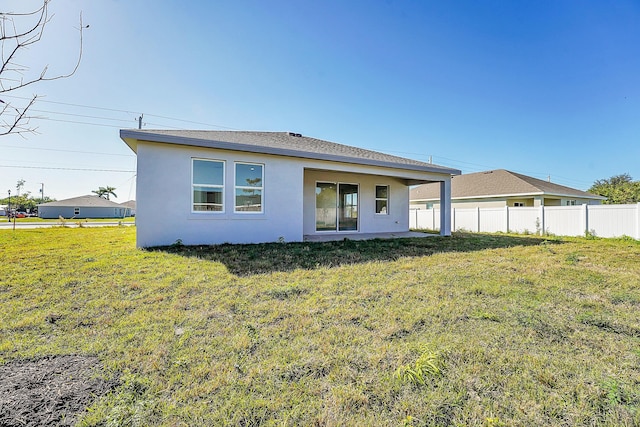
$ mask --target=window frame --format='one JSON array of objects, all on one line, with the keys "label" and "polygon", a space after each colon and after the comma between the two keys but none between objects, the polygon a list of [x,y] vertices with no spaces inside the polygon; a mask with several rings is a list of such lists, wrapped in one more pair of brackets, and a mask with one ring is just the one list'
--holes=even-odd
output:
[{"label": "window frame", "polygon": [[[390,185],[386,184],[376,184],[374,191],[374,207],[375,215],[387,216],[389,213]],[[386,212],[379,212],[377,207],[378,201],[386,201]],[[378,187],[386,187],[386,198],[378,198]]]},{"label": "window frame", "polygon": [[[233,199],[234,213],[242,215],[248,214],[249,215],[264,214],[265,210],[264,194],[265,168],[265,164],[263,163],[239,161],[234,161],[234,184]],[[257,166],[261,167],[261,184],[259,187],[255,186],[246,186],[238,185],[237,178],[238,180],[237,171],[238,165],[244,165]],[[260,211],[248,211],[238,210],[237,197],[237,190],[260,190]]]},{"label": "window frame", "polygon": [[[190,199],[191,203],[191,214],[202,214],[207,215],[224,214],[226,209],[225,197],[226,169],[226,160],[193,157],[191,159],[191,195]],[[194,210],[195,204],[196,204],[194,198],[195,187],[216,188],[220,188],[222,195],[222,207],[220,211],[210,210]],[[194,182],[194,165],[196,161],[200,161],[216,163],[220,163],[222,166],[222,185],[214,184],[200,184]]]}]

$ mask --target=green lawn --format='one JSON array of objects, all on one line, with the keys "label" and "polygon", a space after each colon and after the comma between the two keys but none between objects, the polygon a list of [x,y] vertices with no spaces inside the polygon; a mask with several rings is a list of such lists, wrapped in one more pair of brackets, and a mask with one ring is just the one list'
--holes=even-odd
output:
[{"label": "green lawn", "polygon": [[135,249],[135,229],[130,227],[0,230],[0,362],[51,354],[96,354],[104,364],[106,377],[120,377],[121,387],[93,404],[81,426],[141,425],[146,426],[370,425],[375,426],[640,426],[640,242],[621,240],[458,234],[453,237],[360,242],[225,245],[208,248],[170,247],[147,251]]},{"label": "green lawn", "polygon": [[[29,217],[25,218],[15,218],[16,223],[28,223],[51,222],[56,222],[62,225],[66,223],[73,224],[80,222],[85,223],[115,222],[130,223],[132,224],[136,222],[134,217],[118,218],[92,218],[86,219],[66,218],[62,220],[58,219],[45,219],[37,217]],[[7,217],[0,217],[0,220],[2,220],[9,222]],[[13,222],[13,219],[10,221]]]}]

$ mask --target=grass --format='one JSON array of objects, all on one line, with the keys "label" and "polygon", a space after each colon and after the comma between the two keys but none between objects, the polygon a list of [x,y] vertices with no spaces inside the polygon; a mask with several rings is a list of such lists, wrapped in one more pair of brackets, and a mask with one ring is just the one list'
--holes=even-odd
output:
[{"label": "grass", "polygon": [[450,238],[401,239],[388,241],[238,245],[193,248],[178,246],[136,251],[134,227],[0,230],[0,362],[49,354],[96,354],[106,367],[105,376],[120,376],[118,390],[95,403],[80,424],[84,426],[131,425],[157,426],[260,425],[493,426],[640,426],[640,242],[625,240],[458,234]]},{"label": "grass", "polygon": [[[51,223],[49,222],[61,223],[65,222],[66,223],[74,224],[78,222],[89,223],[115,222],[130,223],[132,224],[136,222],[134,217],[117,218],[83,218],[79,219],[73,218],[65,218],[62,222],[59,218],[51,219],[45,219],[37,217],[28,217],[24,218],[15,218],[16,223],[37,223],[44,222]],[[9,222],[5,216],[4,221]],[[4,218],[0,217],[0,221]],[[13,222],[13,219],[10,221]]]}]

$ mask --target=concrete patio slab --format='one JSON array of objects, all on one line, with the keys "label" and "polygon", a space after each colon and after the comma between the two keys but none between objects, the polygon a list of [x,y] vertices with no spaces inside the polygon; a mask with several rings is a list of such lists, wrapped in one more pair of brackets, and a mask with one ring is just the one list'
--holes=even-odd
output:
[{"label": "concrete patio slab", "polygon": [[407,232],[398,232],[376,233],[336,233],[324,234],[304,235],[304,242],[322,242],[348,240],[360,240],[383,239],[406,238],[412,238],[435,237],[439,234],[431,234],[420,232],[409,231]]}]

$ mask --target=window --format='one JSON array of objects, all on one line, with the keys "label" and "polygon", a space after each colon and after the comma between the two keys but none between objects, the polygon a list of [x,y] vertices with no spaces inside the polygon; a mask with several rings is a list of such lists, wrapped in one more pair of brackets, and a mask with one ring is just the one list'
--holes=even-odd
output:
[{"label": "window", "polygon": [[241,163],[235,163],[235,212],[246,212],[259,213],[263,212],[263,165],[259,164]]},{"label": "window", "polygon": [[567,200],[566,203],[567,206],[575,206],[576,204],[576,200]]},{"label": "window", "polygon": [[197,159],[193,159],[192,164],[192,194],[193,198],[192,203],[192,210],[195,212],[224,212],[224,162],[211,160]]},{"label": "window", "polygon": [[376,185],[375,203],[376,207],[376,214],[388,214],[388,206],[389,190],[389,186],[385,185]]},{"label": "window", "polygon": [[522,202],[514,202],[513,206],[516,207],[523,207],[526,205]]},{"label": "window", "polygon": [[359,189],[357,184],[339,183],[316,182],[316,231],[357,231],[358,227],[358,199]]},{"label": "window", "polygon": [[80,213],[80,208],[74,208],[74,215],[79,215]]}]

